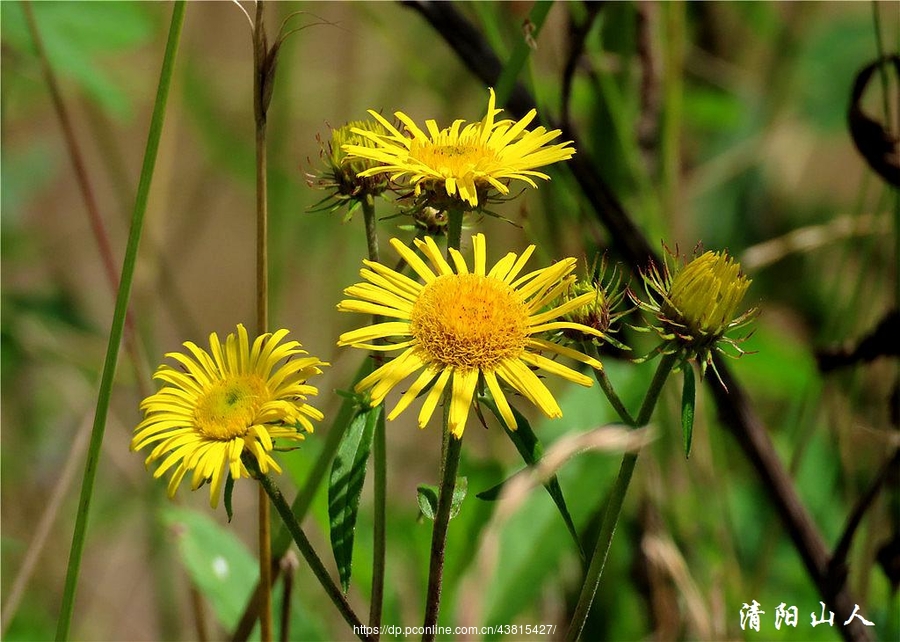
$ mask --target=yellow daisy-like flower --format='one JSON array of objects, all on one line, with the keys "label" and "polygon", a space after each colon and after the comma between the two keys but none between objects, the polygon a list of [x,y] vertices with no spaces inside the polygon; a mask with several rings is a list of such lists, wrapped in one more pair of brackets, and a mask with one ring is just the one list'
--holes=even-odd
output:
[{"label": "yellow daisy-like flower", "polygon": [[571,158],[575,151],[570,142],[547,145],[561,134],[560,130],[547,131],[543,126],[525,130],[537,114],[533,108],[521,121],[495,120],[502,110],[495,108],[495,94],[491,88],[487,112],[481,121],[466,125],[463,119],[456,120],[449,128],[439,129],[435,120],[426,120],[427,135],[408,115],[398,111],[394,114],[405,126],[409,136],[403,134],[377,112],[368,111],[389,133],[384,135],[360,129],[354,131],[376,143],[376,147],[348,144],[344,146],[349,158],[363,158],[378,161],[382,166],[363,171],[361,176],[373,175],[379,172],[389,172],[393,181],[403,178],[412,185],[417,196],[424,191],[434,195],[438,203],[450,196],[474,209],[494,190],[502,195],[509,194],[508,180],[522,180],[536,189],[534,178],[549,180],[549,176],[535,169]]},{"label": "yellow daisy-like flower", "polygon": [[209,481],[211,507],[216,508],[221,488],[228,475],[233,479],[250,476],[240,457],[245,451],[255,457],[262,472],[282,471],[271,455],[275,439],[298,441],[314,429],[310,419],[322,420],[322,413],[306,403],[307,396],[317,394],[317,388],[306,383],[310,377],[321,372],[318,366],[329,365],[314,357],[308,357],[298,341],[281,342],[289,332],[283,329],[257,337],[251,346],[246,328],[239,324],[236,333],[229,334],[223,346],[215,332],[210,335],[210,352],[189,341],[183,344],[190,354],[175,352],[166,354],[181,365],[179,370],[163,363],[153,376],[165,386],[140,404],[145,416],[137,427],[131,445],[134,452],[155,443],[145,463],[163,460],[153,475],[156,479],[177,464],[167,488],[171,498],[186,473],[192,471],[192,491]]},{"label": "yellow daisy-like flower", "polygon": [[353,121],[331,131],[331,140],[327,144],[318,136],[320,147],[320,155],[324,161],[322,170],[314,173],[307,173],[307,182],[310,187],[326,190],[330,193],[310,209],[314,211],[334,211],[348,205],[347,220],[362,201],[378,196],[388,188],[388,178],[386,172],[382,171],[362,176],[363,171],[381,165],[372,160],[357,158],[348,158],[343,146],[351,144],[374,147],[375,143],[355,132],[360,130],[383,134],[387,133],[379,122],[369,121]]},{"label": "yellow daisy-like flower", "polygon": [[[576,260],[568,257],[547,267],[518,276],[535,248],[531,245],[519,256],[510,252],[487,272],[485,235],[473,236],[474,264],[472,271],[458,251],[450,249],[452,268],[431,237],[414,241],[431,266],[398,239],[391,239],[392,246],[425,283],[420,283],[376,262],[366,260],[360,274],[366,280],[344,290],[349,298],[338,304],[338,310],[379,315],[396,320],[370,325],[341,335],[338,345],[385,351],[400,350],[404,351],[360,381],[355,388],[359,392],[370,390],[372,406],[381,403],[388,392],[414,373],[421,371],[387,417],[393,420],[433,381],[417,419],[421,428],[429,421],[445,388],[450,385],[449,429],[458,439],[463,433],[477,384],[482,379],[492,395],[507,426],[513,431],[518,426],[500,385],[503,381],[551,417],[560,417],[562,413],[554,397],[531,368],[540,369],[584,386],[592,385],[592,379],[540,354],[546,352],[574,359],[600,370],[601,362],[578,351],[537,337],[544,332],[571,329],[602,337],[601,331],[559,318],[595,297],[591,292],[558,305],[551,305],[573,283]],[[401,342],[388,345],[374,345],[376,339],[399,338]]]},{"label": "yellow daisy-like flower", "polygon": [[640,307],[654,314],[661,324],[656,329],[664,341],[659,351],[663,353],[681,352],[685,359],[697,358],[702,374],[712,361],[713,350],[723,352],[722,344],[731,345],[739,354],[743,353],[737,345],[738,341],[725,336],[728,331],[747,324],[756,314],[755,308],[737,317],[737,311],[752,280],[741,272],[740,264],[724,252],[707,251],[683,265],[672,268],[666,263],[661,271],[654,265],[642,276],[650,302],[635,301]]}]

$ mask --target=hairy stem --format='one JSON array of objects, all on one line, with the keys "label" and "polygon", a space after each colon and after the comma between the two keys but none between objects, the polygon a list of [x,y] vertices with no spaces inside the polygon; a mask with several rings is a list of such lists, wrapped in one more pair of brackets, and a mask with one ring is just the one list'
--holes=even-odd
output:
[{"label": "hairy stem", "polygon": [[429,573],[424,624],[423,642],[430,642],[434,640],[439,611],[442,587],[447,533],[461,451],[462,439],[450,434],[447,419],[449,412],[451,392],[449,387],[445,402],[447,409],[445,413],[444,432],[446,446],[442,466],[442,476],[432,537]]},{"label": "hairy stem", "polygon": [[[348,399],[342,403],[340,410],[326,433],[325,442],[321,452],[308,476],[302,489],[297,495],[290,507],[298,523],[302,523],[321,484],[329,470],[334,457],[354,413],[354,403]],[[257,618],[259,597],[263,586],[258,582],[231,637],[232,642],[244,642],[249,638]],[[280,573],[280,562],[289,549],[291,542],[291,533],[282,525],[275,534],[273,545],[272,583]],[[351,387],[370,371],[370,365],[367,360],[361,366],[353,380]]]},{"label": "hairy stem", "polygon": [[297,545],[299,550],[331,600],[337,608],[347,623],[354,629],[354,633],[362,640],[369,642],[370,638],[362,633],[364,626],[338,587],[328,573],[319,557],[303,532],[290,507],[277,486],[270,476],[260,472],[254,457],[245,457],[244,461],[251,473],[258,479]]},{"label": "hairy stem", "polygon": [[[579,638],[591,608],[611,546],[623,504],[638,458],[638,452],[625,454],[606,509],[598,538],[596,542],[582,589],[566,638],[568,642],[573,642]],[[663,357],[658,366],[644,399],[637,418],[632,424],[636,427],[647,425],[655,407],[663,386],[676,361],[676,356],[670,354]]]},{"label": "hairy stem", "polygon": [[[385,417],[383,412],[378,415],[374,431],[372,455],[374,461],[373,488],[374,497],[373,534],[373,567],[369,625],[377,632],[372,635],[375,640],[380,638],[379,632],[382,619],[385,575],[386,535],[386,470],[387,462]],[[372,197],[367,195],[362,202],[369,260],[379,262],[379,254],[376,213]],[[383,362],[382,352],[373,351],[371,357],[377,369]],[[374,314],[372,322],[376,325],[383,320],[380,316]]]},{"label": "hairy stem", "polygon": [[[424,623],[423,641],[430,641],[435,639],[435,627],[438,618],[442,586],[447,532],[450,519],[450,512],[460,456],[462,439],[451,435],[449,429],[449,413],[452,396],[452,387],[448,387],[445,394],[442,439],[441,483],[432,536],[429,573]],[[462,208],[449,209],[447,252],[448,261],[450,257],[450,249],[459,249],[461,242],[463,212]]]},{"label": "hairy stem", "polygon": [[[632,427],[636,427],[639,425],[629,412],[615,391],[605,371],[592,368],[594,376],[613,408],[625,424]],[[599,351],[593,342],[584,342],[585,351],[596,359],[600,359]]]}]

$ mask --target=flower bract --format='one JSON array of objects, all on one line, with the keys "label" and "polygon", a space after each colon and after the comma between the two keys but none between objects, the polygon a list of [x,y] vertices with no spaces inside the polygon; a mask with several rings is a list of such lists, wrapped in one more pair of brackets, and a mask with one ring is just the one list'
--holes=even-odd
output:
[{"label": "flower bract", "polygon": [[316,358],[308,356],[298,341],[283,341],[289,332],[283,329],[254,338],[252,345],[244,325],[238,325],[236,333],[229,334],[223,344],[215,333],[211,333],[209,352],[189,341],[182,344],[188,350],[165,355],[179,363],[180,369],[163,363],[153,376],[164,383],[162,388],[141,403],[145,417],[136,429],[130,448],[135,451],[153,445],[145,464],[161,461],[153,476],[158,478],[175,466],[167,491],[171,498],[186,474],[192,471],[191,486],[194,491],[206,482],[210,482],[210,503],[215,509],[224,482],[230,474],[233,480],[250,476],[240,457],[245,453],[255,458],[261,472],[282,471],[271,454],[277,439],[296,442],[304,439],[304,433],[313,431],[312,420],[322,420],[321,412],[306,403],[307,396],[317,394],[317,389],[306,382],[310,377],[321,372],[319,366],[328,365]]},{"label": "flower bract", "polygon": [[[520,255],[509,253],[488,270],[485,235],[477,234],[472,239],[474,263],[470,266],[456,249],[449,250],[452,265],[446,261],[432,238],[414,241],[426,261],[395,237],[390,243],[421,280],[412,279],[377,262],[365,261],[361,274],[365,281],[347,288],[339,310],[379,315],[390,320],[347,332],[340,337],[339,345],[384,351],[403,351],[359,382],[357,392],[369,390],[372,406],[382,402],[389,391],[413,374],[418,373],[387,418],[393,419],[430,385],[418,417],[419,427],[425,427],[445,390],[449,391],[449,430],[459,438],[463,433],[476,388],[482,381],[494,399],[508,428],[515,430],[517,425],[501,383],[522,395],[550,417],[559,417],[562,413],[556,401],[534,370],[542,370],[588,387],[593,381],[588,377],[542,354],[567,357],[599,369],[602,363],[578,351],[546,340],[541,334],[570,328],[601,337],[601,332],[560,318],[595,297],[591,292],[558,305],[552,305],[574,280],[575,258],[566,258],[547,267],[520,275],[535,246],[530,246]],[[375,342],[390,338],[397,342],[384,345]]]},{"label": "flower bract", "polygon": [[385,127],[387,134],[361,130],[353,130],[375,143],[375,147],[350,144],[344,146],[349,158],[371,159],[381,166],[363,171],[362,176],[388,171],[393,181],[403,180],[413,187],[416,195],[426,192],[435,198],[428,204],[443,210],[448,197],[466,208],[475,209],[492,193],[509,194],[509,180],[520,180],[536,188],[535,178],[549,179],[548,175],[536,169],[572,157],[575,151],[570,142],[548,144],[560,135],[560,130],[546,130],[542,125],[530,130],[525,129],[537,116],[534,109],[519,121],[496,119],[502,110],[495,107],[495,94],[491,88],[487,112],[482,121],[466,124],[461,118],[441,130],[434,119],[425,120],[425,132],[407,115],[399,111],[394,114],[404,125],[408,135],[402,133],[378,113],[370,110],[370,114]]},{"label": "flower bract", "polygon": [[660,351],[666,353],[680,351],[685,359],[697,358],[703,375],[708,364],[712,364],[713,351],[722,352],[722,344],[729,344],[742,353],[734,340],[725,336],[728,331],[747,324],[757,312],[753,309],[737,317],[737,312],[751,281],[741,270],[739,263],[725,253],[707,251],[683,265],[670,268],[667,262],[661,271],[654,264],[643,276],[646,291],[650,299],[648,302],[636,301],[639,306],[655,315],[660,324],[656,329],[665,341]]},{"label": "flower bract", "polygon": [[363,171],[378,167],[380,163],[364,158],[349,158],[344,148],[348,144],[359,145],[365,147],[375,147],[375,142],[356,132],[365,131],[376,134],[386,134],[386,131],[379,122],[368,120],[366,121],[353,121],[331,131],[331,139],[327,144],[317,136],[321,148],[320,153],[324,167],[316,173],[307,174],[307,181],[310,187],[326,190],[330,193],[321,201],[312,207],[313,211],[327,210],[332,212],[347,204],[347,219],[362,201],[381,195],[388,187],[387,175],[382,171],[364,175]]}]

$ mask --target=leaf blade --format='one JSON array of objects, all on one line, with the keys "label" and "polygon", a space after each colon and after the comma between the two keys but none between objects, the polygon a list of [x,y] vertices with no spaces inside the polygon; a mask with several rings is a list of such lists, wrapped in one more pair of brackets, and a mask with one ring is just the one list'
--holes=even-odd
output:
[{"label": "leaf blade", "polygon": [[344,594],[348,591],[352,572],[352,559],[354,539],[360,499],[365,479],[369,455],[371,450],[375,424],[382,410],[380,405],[376,407],[359,409],[353,417],[340,443],[332,465],[328,489],[328,505],[331,545]]},{"label": "leaf blade", "polygon": [[[487,396],[481,396],[478,401],[485,405],[494,415],[509,437],[528,466],[533,467],[540,461],[544,453],[543,445],[534,433],[527,419],[515,408],[511,407],[517,426],[517,430],[513,431],[507,427],[494,400]],[[585,558],[579,536],[569,511],[557,476],[553,474],[543,485],[554,502],[581,557]],[[495,500],[500,495],[500,487],[507,482],[501,482],[501,484],[478,495],[479,498],[487,499],[481,495],[487,494]]]}]

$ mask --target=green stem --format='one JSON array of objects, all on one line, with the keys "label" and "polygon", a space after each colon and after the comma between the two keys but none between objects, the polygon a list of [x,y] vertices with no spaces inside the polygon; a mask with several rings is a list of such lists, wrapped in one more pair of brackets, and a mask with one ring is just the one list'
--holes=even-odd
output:
[{"label": "green stem", "polygon": [[[450,519],[450,513],[460,457],[462,439],[451,435],[449,429],[449,413],[452,397],[452,387],[448,387],[445,394],[443,418],[441,472],[441,483],[432,536],[428,585],[427,589],[423,636],[422,640],[426,642],[434,640],[440,605],[447,533]],[[453,208],[448,211],[447,256],[449,261],[451,248],[458,250],[461,244],[462,226],[464,213],[462,208]]]},{"label": "green stem", "polygon": [[[882,105],[885,121],[885,128],[889,129],[890,125],[891,115],[888,72],[886,63],[879,63],[878,70],[882,87]],[[885,50],[880,27],[881,21],[879,7],[879,2],[872,1],[874,31],[878,60],[883,61],[885,57]]]},{"label": "green stem", "polygon": [[176,56],[184,19],[185,0],[177,0],[174,6],[148,137],[124,260],[101,380],[91,437],[81,490],[78,509],[69,558],[65,585],[56,635],[57,641],[68,640],[81,561],[85,543],[88,517],[105,428],[113,382],[120,348],[146,208],[165,115],[167,100],[173,74]]},{"label": "green stem", "polygon": [[[633,428],[638,425],[622,402],[612,385],[606,374],[605,370],[598,370],[592,368],[595,378],[612,406],[625,424]],[[600,356],[597,347],[591,342],[584,342],[585,349],[590,355],[599,360]]]},{"label": "green stem", "polygon": [[[430,556],[430,563],[424,624],[423,642],[430,642],[434,640],[440,605],[447,534],[454,490],[461,452],[462,439],[450,435],[448,423],[446,419],[448,412],[445,412],[444,431],[446,448],[442,464],[442,477],[433,531]],[[448,392],[445,403],[449,409],[451,394]]]},{"label": "green stem", "polygon": [[[386,469],[387,463],[385,418],[383,412],[378,415],[374,431],[372,455],[374,463],[373,569],[369,624],[375,631],[373,638],[378,640],[382,616],[384,591],[386,544]],[[366,234],[368,257],[371,261],[379,262],[379,253],[377,233],[377,223],[372,196],[367,196],[362,202]],[[376,369],[383,361],[383,354],[373,350],[372,356]],[[373,324],[378,324],[383,320],[376,314],[373,318]]]},{"label": "green stem", "polygon": [[256,460],[251,456],[243,458],[245,463],[251,473],[260,483],[291,534],[299,550],[331,600],[348,624],[353,627],[354,633],[362,640],[368,642],[372,638],[362,633],[364,626],[328,572],[305,535],[280,490],[269,475],[260,473]]},{"label": "green stem", "polygon": [[[603,572],[624,500],[634,471],[638,456],[637,452],[626,454],[623,458],[604,516],[600,532],[593,552],[577,606],[565,639],[569,642],[573,642],[579,638],[587,618]],[[636,428],[648,423],[660,394],[662,387],[677,359],[676,355],[670,354],[662,358],[646,394],[635,423]]]},{"label": "green stem", "polygon": [[[527,38],[523,37],[518,40],[510,57],[497,80],[495,94],[498,105],[504,105],[511,95],[517,79],[532,50]],[[552,0],[538,0],[532,8],[528,18],[532,29],[530,37],[536,39],[546,17],[553,4]]]},{"label": "green stem", "polygon": [[367,195],[361,202],[364,218],[368,256],[369,260],[379,262],[379,252],[377,232],[377,219],[375,213],[374,201],[371,196]]},{"label": "green stem", "polygon": [[461,208],[453,208],[448,211],[447,238],[447,254],[448,262],[450,258],[449,248],[459,250],[461,243],[462,227],[464,212]]},{"label": "green stem", "polygon": [[[325,442],[302,488],[291,505],[291,510],[297,522],[302,523],[322,482],[327,474],[354,412],[354,402],[348,399],[341,404],[339,412],[326,432]],[[258,583],[246,605],[240,620],[231,637],[232,642],[242,642],[248,639],[257,619],[261,583]],[[276,532],[272,547],[274,563],[271,582],[274,582],[280,571],[280,562],[289,549],[292,540],[290,532],[282,524]],[[353,385],[370,372],[370,365],[367,359],[361,366],[353,381]]]}]

